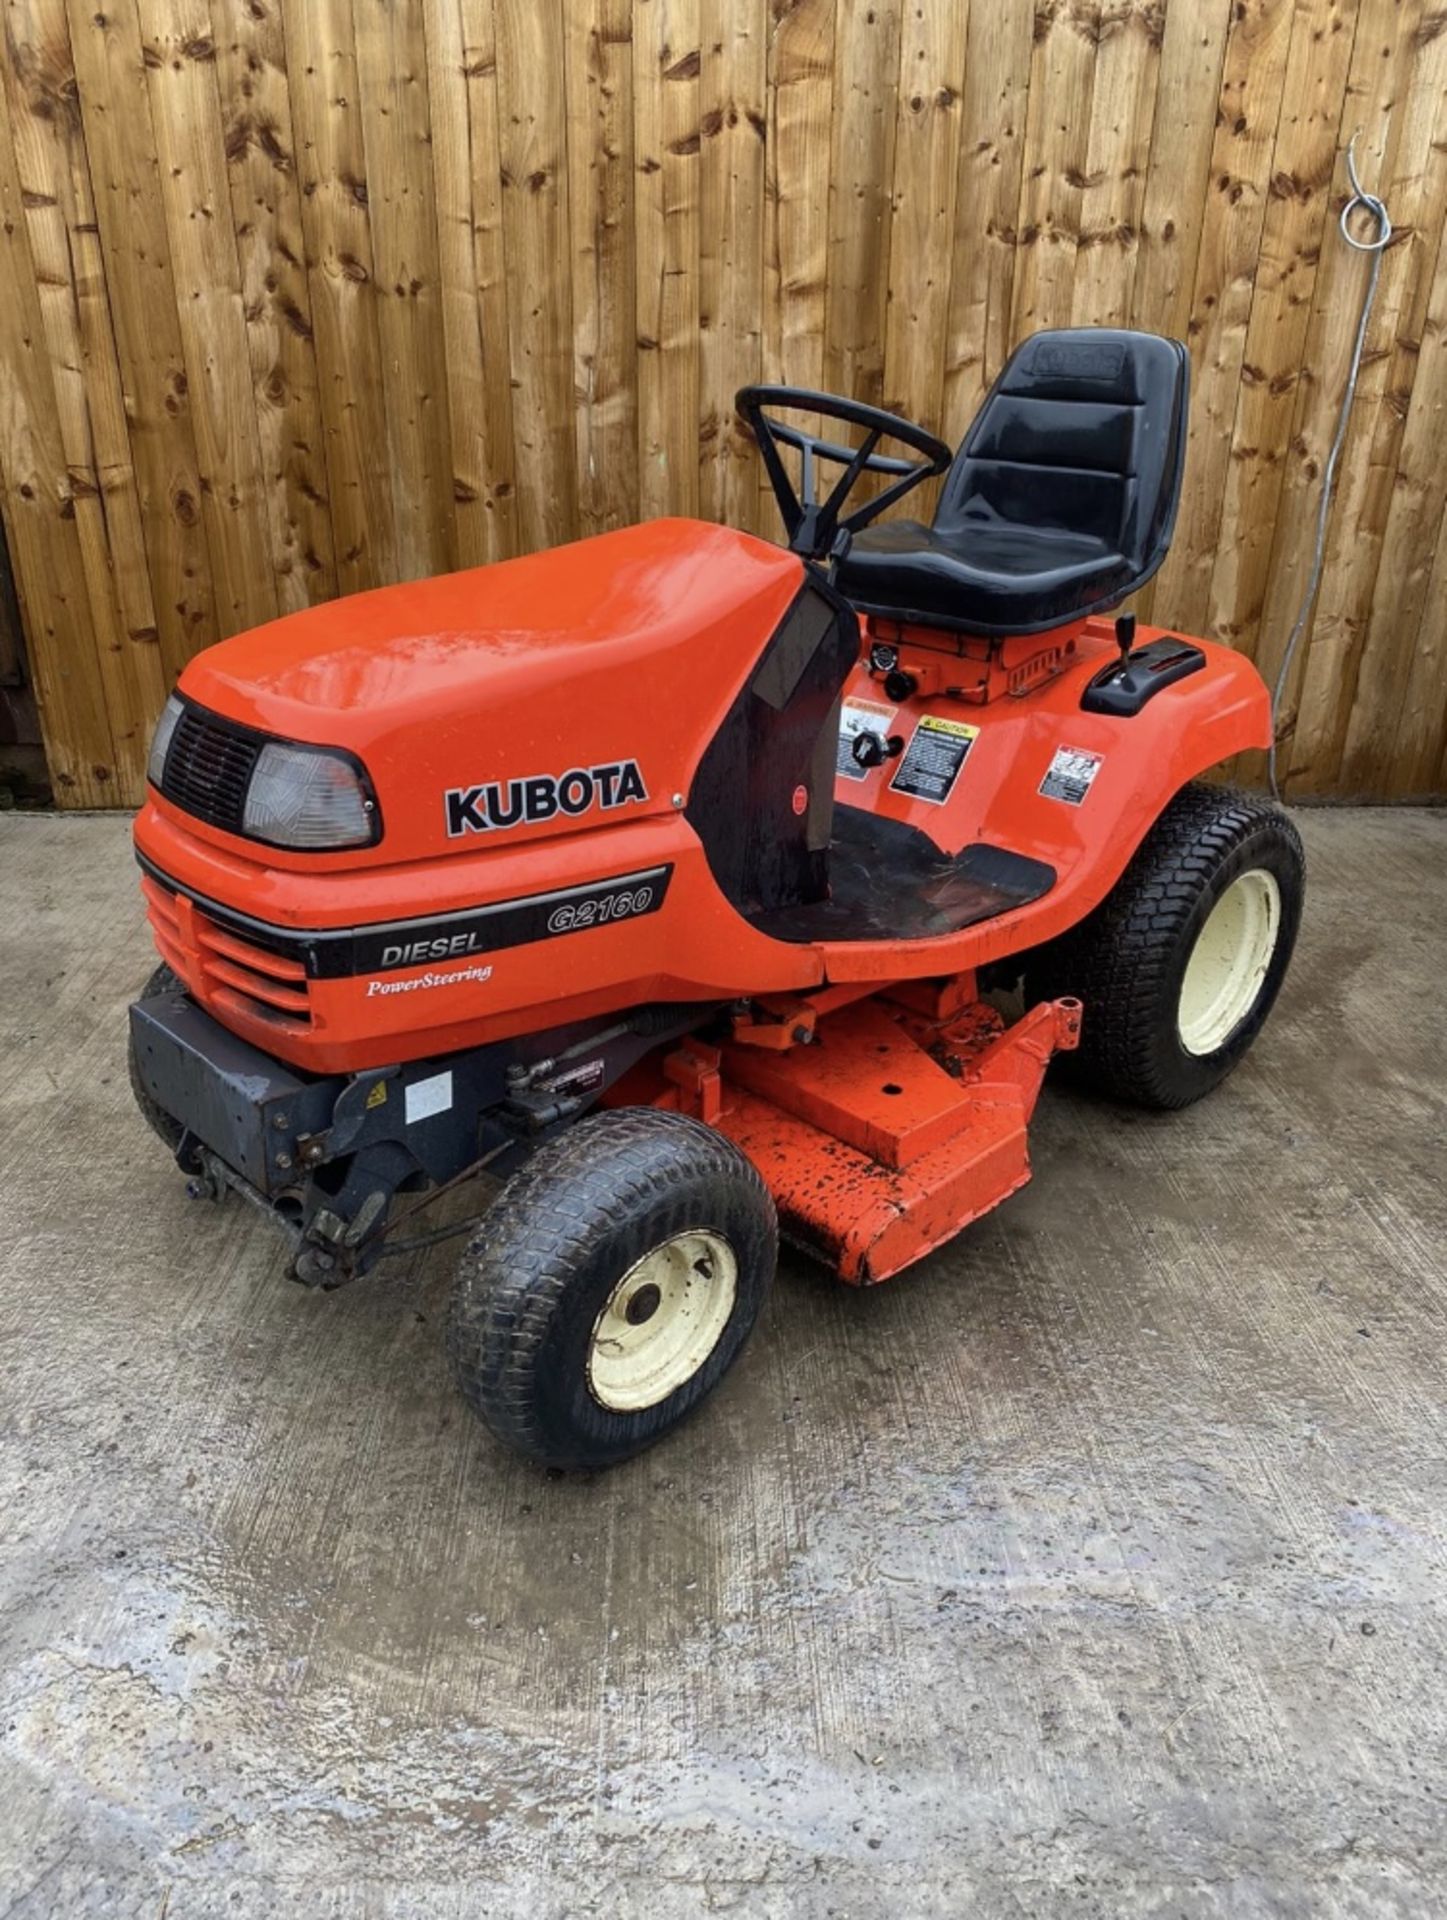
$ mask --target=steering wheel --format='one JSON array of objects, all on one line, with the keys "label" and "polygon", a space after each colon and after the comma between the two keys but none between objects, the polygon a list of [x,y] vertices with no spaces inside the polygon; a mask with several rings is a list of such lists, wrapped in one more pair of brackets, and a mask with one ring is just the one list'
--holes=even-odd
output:
[{"label": "steering wheel", "polygon": [[[840,532],[852,536],[920,482],[946,471],[954,458],[950,446],[925,429],[895,414],[842,397],[783,385],[749,385],[738,391],[734,403],[757,441],[794,553],[817,560],[832,553]],[[839,446],[775,418],[766,408],[805,411],[866,429],[859,449]],[[846,515],[840,511],[859,477],[866,472],[892,476],[893,483]],[[821,461],[845,468],[823,501],[817,499],[817,464]],[[801,487],[796,489],[780,455],[780,443],[798,449],[802,456]],[[912,461],[875,452],[882,437],[897,440],[923,457]]]}]

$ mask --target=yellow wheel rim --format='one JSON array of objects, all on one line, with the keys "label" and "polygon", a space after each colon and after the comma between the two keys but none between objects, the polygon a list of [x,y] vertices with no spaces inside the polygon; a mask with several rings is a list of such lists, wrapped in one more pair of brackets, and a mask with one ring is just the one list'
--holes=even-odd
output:
[{"label": "yellow wheel rim", "polygon": [[732,1315],[737,1292],[737,1260],[727,1240],[715,1233],[697,1228],[671,1237],[634,1264],[617,1284],[595,1322],[588,1349],[587,1374],[591,1395],[605,1408],[618,1413],[638,1412],[661,1403],[695,1376],[713,1352]]}]

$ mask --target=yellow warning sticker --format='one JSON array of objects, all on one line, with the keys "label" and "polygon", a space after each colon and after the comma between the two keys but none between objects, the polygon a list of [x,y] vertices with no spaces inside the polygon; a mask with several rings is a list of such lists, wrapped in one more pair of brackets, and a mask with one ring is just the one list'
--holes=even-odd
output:
[{"label": "yellow warning sticker", "polygon": [[369,1091],[365,1104],[366,1110],[372,1110],[386,1103],[388,1096],[386,1081],[377,1081]]},{"label": "yellow warning sticker", "polygon": [[935,804],[942,804],[947,800],[979,732],[979,727],[960,721],[927,715],[920,719],[890,784],[891,790]]}]

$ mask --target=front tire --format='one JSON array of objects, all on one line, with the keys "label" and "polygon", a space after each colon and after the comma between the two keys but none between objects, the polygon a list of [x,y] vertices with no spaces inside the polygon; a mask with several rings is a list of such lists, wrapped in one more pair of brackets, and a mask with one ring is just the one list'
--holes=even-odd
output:
[{"label": "front tire", "polygon": [[499,1439],[547,1467],[596,1468],[622,1461],[654,1443],[696,1408],[737,1358],[764,1305],[778,1253],[774,1203],[753,1165],[733,1144],[708,1126],[678,1114],[643,1107],[592,1115],[540,1149],[505,1188],[462,1258],[451,1303],[447,1342],[453,1373],[466,1400]]},{"label": "front tire", "polygon": [[1089,1090],[1128,1104],[1156,1110],[1180,1109],[1213,1090],[1238,1064],[1262,1028],[1284,979],[1299,927],[1304,889],[1304,858],[1299,835],[1289,818],[1271,803],[1230,789],[1191,784],[1170,801],[1103,905],[1070,932],[1025,958],[1025,987],[1029,1005],[1070,993],[1084,1006],[1080,1049],[1064,1058],[1068,1074]]}]

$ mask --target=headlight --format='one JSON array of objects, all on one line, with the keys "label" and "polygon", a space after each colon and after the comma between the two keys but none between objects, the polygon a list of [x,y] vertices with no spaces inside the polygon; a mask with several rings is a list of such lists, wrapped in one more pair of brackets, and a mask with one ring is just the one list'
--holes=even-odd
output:
[{"label": "headlight", "polygon": [[376,805],[364,788],[359,771],[351,761],[327,750],[270,742],[261,751],[251,777],[244,808],[243,833],[282,846],[316,850],[369,845],[377,836]]},{"label": "headlight", "polygon": [[174,732],[184,710],[182,702],[174,692],[168,699],[159,718],[153,737],[147,768],[147,777],[151,784],[161,787],[167,754]]}]

